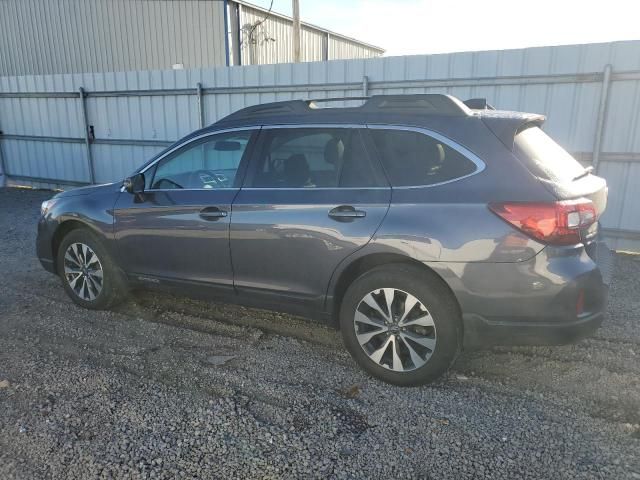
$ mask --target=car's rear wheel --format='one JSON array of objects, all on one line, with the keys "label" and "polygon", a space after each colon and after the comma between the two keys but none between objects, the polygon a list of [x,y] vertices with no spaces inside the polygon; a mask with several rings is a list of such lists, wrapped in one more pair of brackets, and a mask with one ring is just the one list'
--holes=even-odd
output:
[{"label": "car's rear wheel", "polygon": [[407,386],[424,384],[439,378],[454,361],[460,349],[460,315],[454,298],[444,284],[431,273],[410,265],[399,264],[374,268],[355,280],[347,290],[340,309],[340,322],[342,334],[348,350],[361,367],[374,376],[390,383]]},{"label": "car's rear wheel", "polygon": [[64,237],[58,249],[57,264],[57,270],[62,280],[66,292],[75,303],[89,309],[105,309],[122,300],[125,295],[124,281],[120,272],[96,236],[88,230],[78,229],[72,231]]}]

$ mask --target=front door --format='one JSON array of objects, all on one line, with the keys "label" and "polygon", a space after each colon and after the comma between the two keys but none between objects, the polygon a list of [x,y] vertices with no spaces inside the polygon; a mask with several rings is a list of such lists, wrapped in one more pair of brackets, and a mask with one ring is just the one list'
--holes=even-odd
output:
[{"label": "front door", "polygon": [[143,195],[121,194],[116,204],[115,232],[120,263],[133,279],[158,283],[165,281],[186,281],[232,287],[233,279],[229,248],[229,229],[232,203],[239,190],[246,152],[254,131],[249,130],[213,134],[197,138],[176,149],[145,170],[146,189]]},{"label": "front door", "polygon": [[317,307],[322,305],[330,278],[340,261],[366,244],[381,223],[389,207],[391,191],[383,174],[367,153],[360,129],[343,127],[263,127],[254,151],[245,183],[234,202],[230,241],[236,289],[240,295],[252,298],[268,297],[277,302],[281,300]]}]

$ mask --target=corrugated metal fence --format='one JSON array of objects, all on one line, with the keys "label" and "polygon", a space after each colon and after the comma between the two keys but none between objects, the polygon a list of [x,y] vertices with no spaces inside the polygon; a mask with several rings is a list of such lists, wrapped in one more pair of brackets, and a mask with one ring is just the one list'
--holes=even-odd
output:
[{"label": "corrugated metal fence", "polygon": [[610,205],[602,220],[611,244],[616,248],[640,251],[640,108],[640,41],[511,50],[306,63],[165,71],[14,77],[0,78],[0,147],[3,169],[10,182],[46,187],[58,187],[116,180],[124,176],[164,146],[195,129],[247,105],[280,100],[392,93],[446,92],[462,98],[485,97],[498,108],[543,113],[549,117],[545,129],[585,164],[594,163],[610,185]]}]

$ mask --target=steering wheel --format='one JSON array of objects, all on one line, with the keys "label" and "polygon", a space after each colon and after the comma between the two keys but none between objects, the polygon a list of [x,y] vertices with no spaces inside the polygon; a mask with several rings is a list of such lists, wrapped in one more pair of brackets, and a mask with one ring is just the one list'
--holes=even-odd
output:
[{"label": "steering wheel", "polygon": [[154,183],[154,189],[163,189],[163,185],[168,184],[169,188],[176,189],[183,189],[184,187],[176,182],[170,179],[166,178],[163,178]]}]

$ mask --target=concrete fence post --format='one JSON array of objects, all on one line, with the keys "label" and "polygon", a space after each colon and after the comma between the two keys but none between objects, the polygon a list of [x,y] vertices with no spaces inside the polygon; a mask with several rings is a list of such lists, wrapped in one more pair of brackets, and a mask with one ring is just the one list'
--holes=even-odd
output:
[{"label": "concrete fence post", "polygon": [[0,187],[3,187],[5,185],[8,174],[7,172],[6,165],[3,154],[2,149],[1,134],[0,136]]},{"label": "concrete fence post", "polygon": [[86,95],[83,87],[79,87],[79,97],[81,105],[82,121],[84,132],[84,136],[85,150],[87,162],[89,170],[89,176],[90,184],[95,184],[95,174],[94,165],[90,143],[89,125],[88,120],[86,106]]},{"label": "concrete fence post", "polygon": [[196,91],[197,98],[198,114],[199,128],[203,128],[205,124],[205,115],[203,101],[203,92],[202,85],[199,81],[197,84]]},{"label": "concrete fence post", "polygon": [[369,95],[369,83],[368,76],[364,75],[362,81],[362,94],[365,98],[366,97]]},{"label": "concrete fence post", "polygon": [[599,168],[600,156],[602,152],[602,144],[605,128],[609,94],[611,79],[612,68],[611,64],[607,64],[604,69],[602,80],[599,106],[594,143],[592,158],[592,165],[595,173],[597,173]]}]

